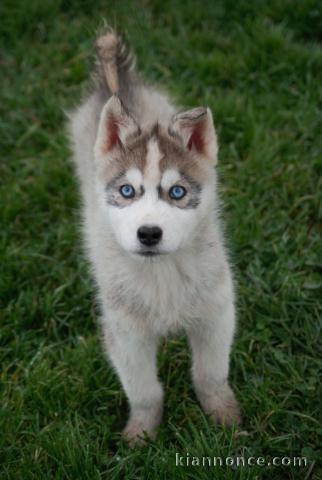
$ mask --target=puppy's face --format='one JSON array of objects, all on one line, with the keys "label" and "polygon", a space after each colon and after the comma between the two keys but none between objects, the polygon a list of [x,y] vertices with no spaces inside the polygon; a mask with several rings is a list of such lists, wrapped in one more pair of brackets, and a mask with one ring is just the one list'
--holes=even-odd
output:
[{"label": "puppy's face", "polygon": [[147,132],[142,132],[133,118],[129,115],[116,97],[112,97],[105,106],[102,113],[95,149],[95,156],[97,179],[97,190],[103,215],[113,231],[115,239],[124,250],[135,257],[148,258],[165,255],[191,244],[198,233],[198,226],[213,202],[214,178],[213,164],[216,157],[216,141],[210,112],[205,109],[197,109],[177,117],[167,131],[157,126]]}]

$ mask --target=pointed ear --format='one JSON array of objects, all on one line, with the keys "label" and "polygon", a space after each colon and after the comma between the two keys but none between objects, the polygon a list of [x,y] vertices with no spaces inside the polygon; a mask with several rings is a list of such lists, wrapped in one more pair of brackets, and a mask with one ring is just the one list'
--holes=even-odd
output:
[{"label": "pointed ear", "polygon": [[205,157],[210,163],[217,164],[217,153],[218,149],[217,138],[210,109],[202,107],[200,107],[181,113],[175,116],[171,127],[176,133],[180,135],[187,149],[195,152],[201,156]]},{"label": "pointed ear", "polygon": [[123,148],[129,135],[140,133],[140,128],[134,119],[125,108],[117,95],[112,95],[103,108],[100,119],[97,136],[94,148],[94,154],[96,159],[104,158],[118,149]]}]

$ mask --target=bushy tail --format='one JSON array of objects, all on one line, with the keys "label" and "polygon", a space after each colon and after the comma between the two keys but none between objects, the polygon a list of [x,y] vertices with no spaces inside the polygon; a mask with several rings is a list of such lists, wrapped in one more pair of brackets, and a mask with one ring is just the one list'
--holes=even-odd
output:
[{"label": "bushy tail", "polygon": [[122,39],[113,29],[109,28],[107,32],[98,38],[96,42],[96,46],[98,61],[98,78],[100,83],[106,84],[111,94],[119,94],[122,92],[127,90],[130,80],[131,74],[135,66],[135,59],[132,53]]}]

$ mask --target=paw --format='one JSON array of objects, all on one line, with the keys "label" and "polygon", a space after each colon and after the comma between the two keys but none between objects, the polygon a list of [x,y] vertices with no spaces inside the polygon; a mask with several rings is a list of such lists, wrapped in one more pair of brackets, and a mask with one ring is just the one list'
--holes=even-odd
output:
[{"label": "paw", "polygon": [[241,410],[238,402],[233,392],[227,383],[210,395],[199,395],[200,402],[206,414],[210,416],[211,419],[214,423],[230,427],[234,424],[239,425],[241,422]]},{"label": "paw", "polygon": [[152,407],[136,410],[132,410],[130,418],[122,434],[123,437],[131,447],[138,446],[142,446],[146,445],[148,440],[153,440],[156,438],[157,430],[162,418],[162,403],[160,401]]},{"label": "paw", "polygon": [[123,439],[127,442],[130,447],[139,447],[146,446],[149,439],[153,441],[156,437],[156,429],[148,430],[146,425],[142,424],[143,423],[134,419],[129,421],[127,425],[123,431],[122,434]]}]

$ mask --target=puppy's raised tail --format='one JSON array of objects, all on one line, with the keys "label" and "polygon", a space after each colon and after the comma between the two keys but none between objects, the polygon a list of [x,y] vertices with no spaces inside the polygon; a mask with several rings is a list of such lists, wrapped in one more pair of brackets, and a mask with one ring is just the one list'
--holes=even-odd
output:
[{"label": "puppy's raised tail", "polygon": [[111,94],[117,94],[121,96],[126,96],[127,90],[132,78],[135,65],[135,58],[133,54],[129,49],[122,39],[113,29],[110,29],[96,40],[96,48],[98,60],[98,71],[97,71],[99,83],[105,85],[107,87]]}]

